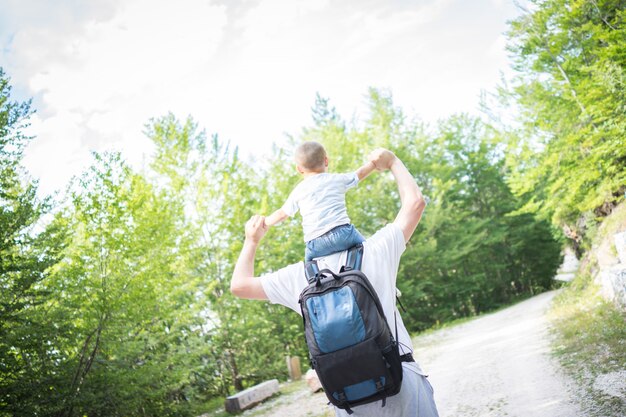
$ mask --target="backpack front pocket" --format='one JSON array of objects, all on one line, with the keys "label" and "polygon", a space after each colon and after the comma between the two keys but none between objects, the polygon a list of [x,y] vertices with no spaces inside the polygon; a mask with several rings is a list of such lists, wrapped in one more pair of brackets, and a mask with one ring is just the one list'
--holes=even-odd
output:
[{"label": "backpack front pocket", "polygon": [[313,364],[328,396],[333,398],[340,403],[348,401],[353,402],[369,397],[384,390],[386,382],[389,378],[387,363],[376,341],[372,338],[338,351],[313,357]]}]

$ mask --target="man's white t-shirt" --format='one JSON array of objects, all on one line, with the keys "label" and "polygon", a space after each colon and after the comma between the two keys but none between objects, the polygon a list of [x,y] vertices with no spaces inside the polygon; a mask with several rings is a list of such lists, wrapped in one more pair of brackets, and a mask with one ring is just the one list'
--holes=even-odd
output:
[{"label": "man's white t-shirt", "polygon": [[287,215],[291,217],[300,210],[302,217],[302,225],[304,233],[304,241],[308,242],[322,235],[337,226],[351,223],[345,205],[345,194],[347,190],[356,186],[359,181],[358,176],[354,173],[340,174],[322,173],[313,175],[306,178],[293,189],[282,208]]},{"label": "man's white t-shirt", "polygon": [[[361,269],[368,278],[376,291],[381,303],[389,326],[395,338],[396,319],[397,321],[398,339],[400,343],[400,354],[413,352],[412,344],[409,334],[396,307],[396,281],[400,258],[406,247],[403,233],[397,225],[391,223],[381,229],[363,243],[364,249]],[[274,272],[261,276],[261,282],[266,295],[272,303],[284,305],[301,315],[301,310],[298,302],[300,293],[307,285],[303,262],[299,262],[288,266]],[[340,268],[345,264],[347,251],[317,258],[319,269],[327,268],[335,272],[339,272]],[[420,374],[424,375],[416,362],[402,364]]]}]

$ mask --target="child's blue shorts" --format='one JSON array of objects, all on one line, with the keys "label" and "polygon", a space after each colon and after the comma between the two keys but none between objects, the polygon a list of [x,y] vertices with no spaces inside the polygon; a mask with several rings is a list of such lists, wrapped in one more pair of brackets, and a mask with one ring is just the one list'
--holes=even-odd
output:
[{"label": "child's blue shorts", "polygon": [[305,263],[315,258],[346,250],[356,245],[365,241],[364,237],[360,234],[352,224],[346,224],[335,227],[324,234],[316,238],[306,242],[305,257]]}]

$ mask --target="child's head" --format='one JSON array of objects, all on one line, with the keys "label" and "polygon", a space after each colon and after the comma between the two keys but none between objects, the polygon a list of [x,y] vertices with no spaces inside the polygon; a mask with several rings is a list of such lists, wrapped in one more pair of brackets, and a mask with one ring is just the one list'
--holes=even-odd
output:
[{"label": "child's head", "polygon": [[303,174],[306,173],[320,173],[326,171],[328,164],[328,160],[326,152],[324,148],[320,143],[313,141],[306,141],[298,146],[295,151],[295,161],[299,172]]}]

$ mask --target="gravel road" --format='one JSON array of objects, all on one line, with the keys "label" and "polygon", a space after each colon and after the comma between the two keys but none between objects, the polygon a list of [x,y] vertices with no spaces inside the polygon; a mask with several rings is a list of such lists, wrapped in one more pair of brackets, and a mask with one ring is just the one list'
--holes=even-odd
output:
[{"label": "gravel road", "polygon": [[568,388],[570,382],[560,371],[555,359],[550,356],[548,325],[545,314],[556,291],[544,293],[508,308],[461,325],[420,337],[415,340],[416,356],[427,374],[435,390],[435,397],[441,417],[499,417],[503,416],[546,417],[574,417],[583,416]]}]

